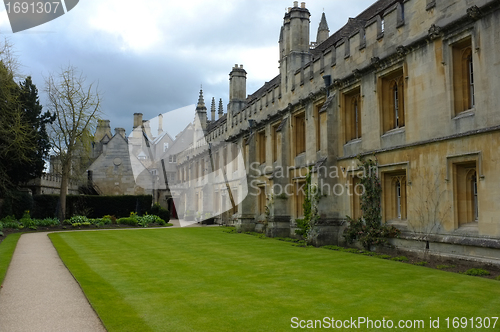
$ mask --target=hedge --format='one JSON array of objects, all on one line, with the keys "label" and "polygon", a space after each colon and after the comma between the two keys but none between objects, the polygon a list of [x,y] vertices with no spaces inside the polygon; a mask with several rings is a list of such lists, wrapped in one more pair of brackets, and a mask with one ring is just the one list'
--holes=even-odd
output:
[{"label": "hedge", "polygon": [[[136,212],[139,216],[150,210],[152,202],[152,196],[148,195],[103,196],[91,195],[68,195],[66,203],[66,218],[76,215],[83,215],[92,218],[100,218],[105,215],[113,215],[117,218],[125,217],[129,217],[131,212]],[[33,195],[34,206],[31,214],[32,218],[49,218],[57,216],[59,200],[59,195]]]},{"label": "hedge", "polygon": [[26,192],[16,191],[9,191],[4,194],[2,203],[0,209],[0,218],[13,215],[16,219],[20,219],[23,215],[25,210],[32,210],[34,202],[30,194]]}]

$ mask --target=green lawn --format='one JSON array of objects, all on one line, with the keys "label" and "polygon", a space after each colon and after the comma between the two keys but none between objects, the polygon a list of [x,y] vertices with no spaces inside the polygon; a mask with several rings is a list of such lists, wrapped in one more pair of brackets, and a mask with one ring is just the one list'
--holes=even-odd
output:
[{"label": "green lawn", "polygon": [[15,248],[20,237],[22,233],[15,233],[7,236],[0,244],[0,285],[3,283],[7,270],[12,258]]},{"label": "green lawn", "polygon": [[[365,316],[372,320],[393,320],[395,325],[400,320],[423,320],[428,331],[430,317],[440,317],[440,330],[446,330],[445,317],[485,317],[500,316],[500,282],[491,280],[450,273],[376,258],[316,248],[294,247],[289,243],[242,234],[226,233],[220,228],[179,228],[175,229],[157,229],[56,233],[49,235],[62,259],[80,283],[89,300],[109,331],[291,331],[292,316],[302,320],[321,320],[325,317],[346,320]],[[371,331],[365,326],[358,331]],[[500,330],[500,321],[494,330]]]}]

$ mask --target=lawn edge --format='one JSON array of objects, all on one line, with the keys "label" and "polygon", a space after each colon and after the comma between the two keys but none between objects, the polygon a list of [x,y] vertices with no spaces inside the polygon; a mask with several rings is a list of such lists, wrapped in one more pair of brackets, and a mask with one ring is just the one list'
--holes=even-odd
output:
[{"label": "lawn edge", "polygon": [[8,235],[0,244],[0,255],[5,254],[7,255],[5,261],[3,260],[0,261],[0,285],[2,285],[7,273],[9,267],[19,239],[23,233],[14,233]]},{"label": "lawn edge", "polygon": [[[115,289],[110,285],[90,268],[79,256],[75,251],[65,240],[61,235],[65,233],[71,233],[69,232],[62,231],[60,232],[51,232],[47,234],[58,255],[58,256],[64,265],[78,285],[92,309],[106,330],[109,331],[116,330],[116,326],[113,324],[106,324],[107,317],[104,318],[99,314],[99,310],[95,308],[100,306],[98,299],[93,299],[94,295],[87,293],[75,274],[79,275],[84,271],[95,275],[94,280],[100,279],[102,280],[100,284],[101,287],[106,286],[110,289]],[[139,320],[143,321],[143,325],[144,331],[150,331],[150,329],[146,329],[147,325],[139,316]],[[123,302],[125,306],[129,307],[137,316],[137,313],[125,302]],[[73,256],[71,260],[67,257],[63,258],[64,255]],[[57,245],[53,242],[55,237]],[[71,267],[67,265],[66,261],[68,261]],[[83,280],[83,275],[79,277]]]}]

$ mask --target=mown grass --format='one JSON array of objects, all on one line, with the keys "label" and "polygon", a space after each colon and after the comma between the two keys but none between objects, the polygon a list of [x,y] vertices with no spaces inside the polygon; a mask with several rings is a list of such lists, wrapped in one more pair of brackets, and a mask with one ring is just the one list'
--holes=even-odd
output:
[{"label": "mown grass", "polygon": [[428,328],[429,317],[441,317],[441,322],[447,317],[474,317],[497,316],[500,305],[500,288],[497,281],[478,278],[358,255],[309,247],[303,248],[293,246],[289,243],[240,234],[225,233],[219,228],[179,228],[175,229],[161,229],[58,233],[49,234],[61,257],[81,285],[89,300],[109,331],[291,331],[291,317],[307,320],[331,317],[343,320],[363,316],[374,320],[389,319],[394,320],[422,319]]},{"label": "mown grass", "polygon": [[4,279],[6,275],[8,268],[12,259],[13,254],[18,241],[22,233],[14,233],[7,236],[0,244],[0,285],[3,284]]}]

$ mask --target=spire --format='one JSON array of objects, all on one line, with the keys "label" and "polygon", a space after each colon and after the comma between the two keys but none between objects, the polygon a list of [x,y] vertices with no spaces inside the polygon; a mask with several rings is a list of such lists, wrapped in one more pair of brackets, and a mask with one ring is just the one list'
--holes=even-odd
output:
[{"label": "spire", "polygon": [[203,93],[202,89],[200,89],[200,93],[197,106],[196,109],[197,112],[201,112],[206,113],[207,109],[204,102]]},{"label": "spire", "polygon": [[223,104],[222,99],[221,97],[219,103],[218,111],[219,119],[223,114]]},{"label": "spire", "polygon": [[325,13],[323,11],[322,15],[321,20],[319,24],[316,41],[316,44],[319,44],[323,42],[327,39],[329,38],[329,30],[328,25],[326,19]]},{"label": "spire", "polygon": [[329,31],[328,25],[326,19],[325,13],[323,11],[321,19],[318,30],[325,30]]},{"label": "spire", "polygon": [[215,116],[216,110],[215,99],[213,96],[211,106],[211,121],[215,121]]}]

